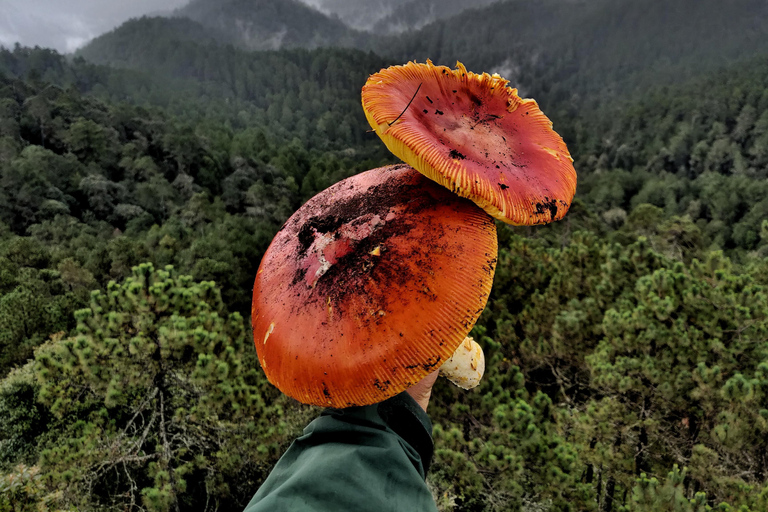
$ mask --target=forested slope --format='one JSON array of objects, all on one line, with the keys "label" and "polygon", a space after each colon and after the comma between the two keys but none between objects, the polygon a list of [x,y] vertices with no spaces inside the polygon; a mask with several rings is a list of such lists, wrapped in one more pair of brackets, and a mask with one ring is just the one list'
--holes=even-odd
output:
[{"label": "forested slope", "polygon": [[579,192],[581,197],[615,226],[620,226],[626,218],[626,212],[648,202],[662,209],[664,217],[678,217],[684,225],[686,243],[721,249],[762,250],[765,245],[763,227],[768,215],[766,179],[768,175],[768,63],[768,57],[759,57],[748,62],[683,85],[651,89],[641,98],[585,115],[580,133],[585,137],[576,146],[577,167],[582,171]]},{"label": "forested slope", "polygon": [[180,43],[193,42],[201,46],[232,43],[235,39],[231,32],[225,32],[205,27],[199,23],[188,18],[143,17],[129,20],[110,32],[101,35],[91,41],[76,53],[94,64],[110,64],[116,67],[142,67],[147,64],[141,57],[146,54],[154,54],[162,49],[168,58],[174,58],[178,51],[172,47]]},{"label": "forested slope", "polygon": [[364,47],[369,35],[351,29],[339,20],[327,16],[296,0],[194,0],[186,6],[176,11],[175,15],[188,18],[220,33],[228,33],[233,42],[245,49],[258,50],[287,48],[348,47]]},{"label": "forested slope", "polygon": [[712,0],[642,0],[578,0],[565,2],[558,0],[521,1],[510,0],[479,9],[462,12],[458,16],[434,23],[416,32],[378,41],[376,51],[400,61],[431,59],[439,64],[453,65],[457,59],[465,63],[469,69],[498,70],[515,84],[550,108],[587,99],[594,102],[642,90],[660,83],[670,83],[705,74],[725,65],[768,51],[768,5],[760,0],[733,0],[725,4]]},{"label": "forested slope", "polygon": [[[371,145],[376,136],[366,133],[369,127],[359,106],[359,92],[368,75],[385,65],[385,61],[374,54],[345,49],[287,50],[276,52],[246,52],[227,47],[188,42],[166,37],[150,28],[136,37],[149,42],[144,50],[124,50],[116,60],[106,62],[117,65],[129,62],[142,72],[91,65],[80,57],[70,63],[50,50],[31,51],[20,48],[14,51],[0,49],[0,69],[19,77],[44,78],[61,86],[74,86],[79,90],[110,101],[126,101],[148,107],[161,107],[186,120],[225,123],[236,128],[267,127],[270,136],[285,140],[298,138],[304,146],[329,150],[360,151],[365,148],[379,156],[387,153],[379,144]],[[123,48],[131,47],[120,43]]]},{"label": "forested slope", "polygon": [[208,0],[197,0],[174,12],[172,17],[143,17],[129,20],[110,32],[98,36],[77,52],[91,62],[104,63],[125,67],[143,67],[147,62],[139,59],[142,54],[149,53],[156,58],[160,47],[171,59],[181,50],[168,48],[170,43],[195,42],[204,45],[216,44],[231,45],[244,50],[270,50],[294,48],[344,47],[357,48],[369,48],[369,34],[353,30],[337,19],[330,18],[296,0],[228,0],[223,2]]}]

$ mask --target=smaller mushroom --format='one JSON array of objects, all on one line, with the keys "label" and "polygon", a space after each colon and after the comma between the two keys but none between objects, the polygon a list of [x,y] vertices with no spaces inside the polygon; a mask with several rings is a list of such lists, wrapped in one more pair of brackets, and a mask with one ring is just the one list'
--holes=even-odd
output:
[{"label": "smaller mushroom", "polygon": [[567,147],[533,99],[520,99],[516,89],[508,88],[508,81],[496,75],[471,73],[459,62],[455,70],[428,62],[424,64],[411,62],[403,66],[393,66],[370,76],[362,91],[362,105],[369,122],[391,152],[422,173],[459,195],[470,199],[492,216],[506,223],[517,225],[543,224],[561,219],[568,210],[576,190],[576,173]]},{"label": "smaller mushroom", "polygon": [[463,389],[471,389],[477,386],[484,375],[485,365],[485,360],[483,351],[479,344],[471,337],[466,337],[453,354],[440,368],[439,373],[448,379],[457,386]]}]

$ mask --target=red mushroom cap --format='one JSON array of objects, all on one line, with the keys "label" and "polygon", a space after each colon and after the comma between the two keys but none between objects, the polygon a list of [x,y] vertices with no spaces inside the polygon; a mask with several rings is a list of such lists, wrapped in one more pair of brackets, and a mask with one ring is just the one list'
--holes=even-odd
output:
[{"label": "red mushroom cap", "polygon": [[362,104],[370,124],[394,154],[430,178],[458,194],[473,201],[494,217],[507,223],[518,225],[542,224],[561,219],[568,210],[576,190],[576,175],[568,149],[560,136],[552,130],[552,123],[541,111],[534,100],[519,98],[517,90],[507,87],[508,81],[495,75],[471,73],[459,62],[456,70],[428,63],[415,63],[387,68],[371,76],[362,90]]},{"label": "red mushroom cap", "polygon": [[468,334],[485,306],[491,287],[497,255],[497,241],[494,220],[473,204],[434,184],[410,167],[401,165],[372,170],[342,181],[309,200],[287,221],[264,255],[254,285],[252,311],[254,341],[261,364],[269,380],[286,394],[304,403],[337,407],[375,403],[397,394],[424,377],[448,359]]}]

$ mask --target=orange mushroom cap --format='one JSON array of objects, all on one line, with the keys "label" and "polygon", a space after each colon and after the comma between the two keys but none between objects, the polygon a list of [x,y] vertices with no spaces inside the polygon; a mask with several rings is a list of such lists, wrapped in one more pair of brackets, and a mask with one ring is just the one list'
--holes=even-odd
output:
[{"label": "orange mushroom cap", "polygon": [[265,253],[254,283],[252,310],[254,342],[262,368],[270,381],[286,394],[304,403],[336,407],[376,403],[399,393],[427,375],[446,361],[463,341],[484,308],[491,288],[497,255],[497,241],[494,220],[470,202],[438,186],[408,166],[400,165],[372,170],[344,180],[312,198],[288,220]]},{"label": "orange mushroom cap", "polygon": [[551,121],[543,114],[534,100],[519,98],[517,90],[507,87],[508,81],[496,75],[471,73],[459,62],[455,70],[428,62],[424,64],[411,62],[406,65],[387,68],[371,76],[362,90],[362,105],[369,122],[391,152],[433,180],[476,203],[492,216],[509,224],[528,225],[547,223],[562,218],[568,210],[576,190],[576,174],[571,156],[561,137],[553,131]]}]

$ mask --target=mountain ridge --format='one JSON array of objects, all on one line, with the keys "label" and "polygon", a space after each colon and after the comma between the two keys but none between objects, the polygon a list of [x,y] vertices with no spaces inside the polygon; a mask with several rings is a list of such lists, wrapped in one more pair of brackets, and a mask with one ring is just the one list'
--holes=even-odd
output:
[{"label": "mountain ridge", "polygon": [[188,18],[219,33],[227,33],[241,47],[250,50],[269,50],[301,47],[309,49],[328,46],[353,47],[364,45],[367,36],[352,29],[339,20],[330,17],[296,0],[226,0],[221,2],[210,0],[192,0],[188,5],[174,12],[174,16]]},{"label": "mountain ridge", "polygon": [[[132,65],[119,55],[132,45],[143,47],[149,38],[161,41],[173,38],[185,44],[231,44],[251,51],[284,48],[352,47],[377,53],[393,63],[431,60],[439,64],[454,65],[458,59],[473,71],[499,72],[525,95],[534,95],[546,108],[582,108],[590,103],[610,101],[628,94],[641,94],[643,89],[658,83],[672,83],[768,52],[768,4],[762,0],[731,0],[728,17],[722,17],[721,5],[714,0],[679,0],[671,7],[661,0],[645,0],[640,6],[628,0],[539,0],[535,2],[509,0],[466,10],[451,18],[435,21],[418,30],[390,36],[376,36],[347,28],[340,19],[334,19],[296,0],[228,0],[220,4],[209,0],[196,0],[176,13],[176,21],[194,17],[201,29],[192,29],[193,20],[171,22],[145,21],[147,34],[138,29],[139,22],[131,22],[93,41],[80,54],[97,62]],[[410,2],[394,0],[381,7],[405,8]],[[329,0],[317,1],[317,6],[328,5]]]},{"label": "mountain ridge", "polygon": [[76,52],[75,56],[84,58],[92,63],[140,69],[145,67],[147,61],[140,56],[152,54],[157,47],[165,44],[169,47],[175,46],[177,49],[188,43],[203,47],[207,45],[230,44],[234,42],[230,35],[207,28],[191,19],[180,17],[142,17],[129,20],[118,27],[94,39]]},{"label": "mountain ridge", "polygon": [[614,97],[658,83],[668,83],[768,52],[768,3],[762,0],[731,0],[727,16],[722,16],[722,4],[714,0],[679,0],[672,5],[663,0],[647,0],[643,2],[596,0],[541,0],[534,2],[512,0],[483,8],[466,10],[459,15],[427,25],[419,31],[377,40],[374,50],[399,61],[432,59],[435,63],[453,65],[458,59],[474,71],[496,71],[524,89],[566,104],[582,97]]}]

